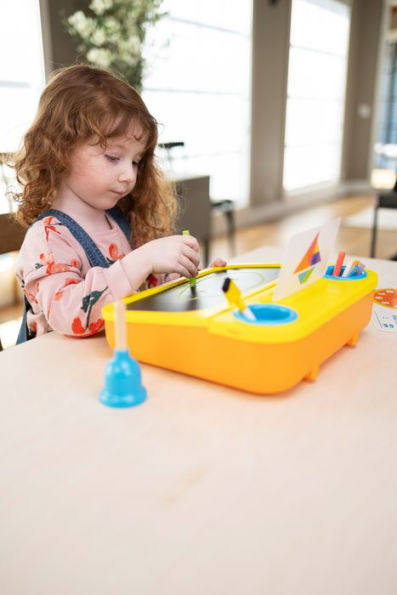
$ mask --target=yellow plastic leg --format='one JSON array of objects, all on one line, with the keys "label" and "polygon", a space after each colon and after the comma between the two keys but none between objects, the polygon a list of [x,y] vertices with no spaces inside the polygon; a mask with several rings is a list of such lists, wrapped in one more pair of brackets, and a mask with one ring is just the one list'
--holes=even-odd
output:
[{"label": "yellow plastic leg", "polygon": [[304,378],[305,380],[312,381],[316,380],[317,377],[319,372],[319,365],[318,365],[313,368],[308,373]]},{"label": "yellow plastic leg", "polygon": [[356,346],[359,337],[359,333],[357,333],[353,335],[347,343],[347,345],[352,347]]}]

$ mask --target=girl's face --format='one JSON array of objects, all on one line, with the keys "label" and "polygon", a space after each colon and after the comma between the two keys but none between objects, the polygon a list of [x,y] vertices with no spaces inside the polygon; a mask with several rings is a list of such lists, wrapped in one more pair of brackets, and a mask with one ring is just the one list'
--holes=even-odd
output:
[{"label": "girl's face", "polygon": [[138,141],[132,134],[127,136],[108,139],[107,147],[103,148],[92,139],[83,143],[74,149],[71,156],[71,168],[70,173],[64,182],[67,187],[74,195],[87,204],[97,209],[103,210],[113,208],[121,198],[133,190],[136,182],[139,164],[145,149],[145,137]]}]

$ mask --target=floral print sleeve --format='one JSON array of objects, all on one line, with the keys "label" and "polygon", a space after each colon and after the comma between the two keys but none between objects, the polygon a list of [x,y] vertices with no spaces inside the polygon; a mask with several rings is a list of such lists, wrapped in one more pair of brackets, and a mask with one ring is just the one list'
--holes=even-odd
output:
[{"label": "floral print sleeve", "polygon": [[81,337],[93,335],[103,329],[104,323],[100,312],[104,305],[131,293],[131,289],[119,261],[128,249],[123,237],[114,229],[109,241],[103,238],[101,249],[110,264],[109,268],[90,267],[83,249],[66,228],[53,217],[49,217],[34,224],[28,232],[20,253],[17,266],[18,270],[17,275],[24,293],[32,306],[32,310],[28,316],[28,327],[38,334],[42,334],[52,329],[62,334]]}]

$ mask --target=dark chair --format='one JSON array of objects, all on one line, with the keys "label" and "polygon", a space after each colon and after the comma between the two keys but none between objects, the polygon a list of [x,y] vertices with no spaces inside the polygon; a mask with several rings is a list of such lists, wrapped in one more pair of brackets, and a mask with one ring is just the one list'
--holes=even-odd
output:
[{"label": "dark chair", "polygon": [[[201,187],[201,206],[198,202],[196,195],[191,196],[190,188],[186,187],[182,193],[182,200],[186,201],[183,207],[184,214],[182,219],[186,224],[186,228],[190,228],[190,231],[204,244],[204,263],[206,267],[209,261],[209,257],[211,233],[211,223],[208,219],[207,210],[207,204],[209,203],[211,211],[218,211],[225,216],[230,250],[232,256],[236,254],[235,233],[234,200],[226,199],[215,201],[210,199],[209,188],[203,192]],[[158,147],[166,151],[169,166],[172,170],[173,149],[186,146],[183,141],[176,141],[172,142],[159,143]],[[191,179],[188,178],[187,182],[191,184]],[[200,214],[200,206],[204,211]],[[193,220],[193,223],[189,225],[189,220]],[[192,199],[197,199],[192,205]],[[207,176],[202,176],[203,181]],[[191,213],[186,212],[191,209]],[[197,225],[198,220],[201,224]],[[181,195],[179,186],[179,195]]]},{"label": "dark chair", "polygon": [[[0,214],[0,254],[8,253],[19,250],[25,234],[25,230],[15,222],[12,216],[8,214]],[[3,349],[0,338],[0,352]]]},{"label": "dark chair", "polygon": [[230,252],[233,257],[236,253],[235,230],[236,230],[234,212],[234,200],[225,199],[218,201],[211,201],[211,208],[214,210],[218,210],[224,215],[226,219],[227,229],[227,234],[229,242]]},{"label": "dark chair", "polygon": [[[384,192],[378,194],[377,198],[377,202],[375,206],[374,212],[374,216],[372,232],[371,247],[370,255],[373,259],[375,257],[377,234],[378,212],[379,209],[397,209],[397,178],[394,188],[388,191]],[[397,260],[397,254],[393,256],[392,255],[391,260]]]},{"label": "dark chair", "polygon": [[208,265],[211,230],[211,204],[209,196],[209,186],[210,180],[209,176],[196,176],[198,177],[184,178],[176,181],[176,190],[180,200],[181,206],[181,211],[176,228],[177,234],[186,229],[196,237],[203,247],[203,256],[204,266]]}]

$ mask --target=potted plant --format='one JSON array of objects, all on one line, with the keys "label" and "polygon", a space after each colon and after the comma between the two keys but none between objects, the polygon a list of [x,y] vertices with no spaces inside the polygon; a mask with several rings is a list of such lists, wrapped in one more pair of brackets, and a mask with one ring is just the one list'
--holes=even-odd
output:
[{"label": "potted plant", "polygon": [[163,17],[166,13],[159,11],[163,0],[92,0],[88,7],[88,15],[80,9],[65,19],[65,25],[68,32],[77,42],[77,49],[81,58],[96,66],[108,69],[121,76],[138,91],[142,91],[142,82],[145,64],[142,49],[145,39],[147,27],[153,25]]}]

